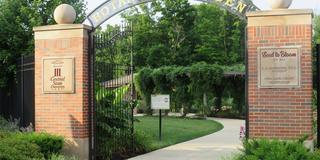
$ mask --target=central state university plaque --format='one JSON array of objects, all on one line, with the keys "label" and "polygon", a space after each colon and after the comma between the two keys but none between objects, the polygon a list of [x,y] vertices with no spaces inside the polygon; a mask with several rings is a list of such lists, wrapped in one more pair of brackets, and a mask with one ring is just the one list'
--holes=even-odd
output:
[{"label": "central state university plaque", "polygon": [[56,58],[51,57],[49,58],[43,58],[43,93],[48,94],[74,93],[75,84],[74,83],[74,57],[70,57]]},{"label": "central state university plaque", "polygon": [[300,63],[300,46],[294,46],[290,47],[266,47],[258,48],[258,84],[259,88],[295,88],[300,87],[301,82]]}]

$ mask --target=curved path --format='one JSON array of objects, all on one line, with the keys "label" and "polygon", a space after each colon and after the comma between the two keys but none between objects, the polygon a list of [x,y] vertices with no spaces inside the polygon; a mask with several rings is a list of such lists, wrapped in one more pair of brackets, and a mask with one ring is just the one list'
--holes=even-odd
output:
[{"label": "curved path", "polygon": [[206,136],[189,141],[174,145],[161,149],[139,156],[129,159],[132,160],[220,160],[231,156],[233,153],[238,152],[238,149],[241,148],[241,142],[239,138],[240,127],[245,125],[245,121],[243,120],[224,119],[216,118],[210,118],[223,124],[224,128],[220,131]]}]

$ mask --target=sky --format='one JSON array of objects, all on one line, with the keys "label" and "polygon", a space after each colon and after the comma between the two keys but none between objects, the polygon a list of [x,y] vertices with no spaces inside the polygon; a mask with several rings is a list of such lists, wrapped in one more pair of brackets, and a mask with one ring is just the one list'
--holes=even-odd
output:
[{"label": "sky", "polygon": [[[293,2],[290,8],[291,9],[313,9],[315,13],[320,14],[320,0],[293,0]],[[87,13],[89,13],[102,3],[106,1],[107,0],[86,0],[88,4],[87,9],[88,7]],[[269,10],[270,8],[267,2],[267,0],[252,0],[254,4],[260,8],[262,10]],[[107,24],[119,24],[121,20],[119,16],[115,16],[104,23]],[[201,2],[197,2],[194,0],[189,0],[191,4],[196,4]]]}]

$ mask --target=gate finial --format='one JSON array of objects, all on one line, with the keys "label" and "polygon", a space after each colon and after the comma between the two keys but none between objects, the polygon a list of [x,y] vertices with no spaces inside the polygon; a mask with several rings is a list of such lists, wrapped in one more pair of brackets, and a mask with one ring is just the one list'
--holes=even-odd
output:
[{"label": "gate finial", "polygon": [[74,8],[70,5],[66,4],[62,4],[60,5],[55,9],[54,14],[54,18],[57,24],[73,24],[76,18],[76,12]]},{"label": "gate finial", "polygon": [[268,2],[271,8],[274,9],[288,9],[290,6],[293,0],[268,0]]}]

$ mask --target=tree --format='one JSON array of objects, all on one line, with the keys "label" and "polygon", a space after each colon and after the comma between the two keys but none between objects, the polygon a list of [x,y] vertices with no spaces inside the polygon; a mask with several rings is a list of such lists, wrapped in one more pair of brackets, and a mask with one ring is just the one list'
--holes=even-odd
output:
[{"label": "tree", "polygon": [[214,4],[200,4],[202,5],[196,6],[197,10],[196,29],[196,34],[198,37],[198,42],[196,48],[196,53],[194,59],[196,61],[204,61],[208,63],[214,63],[222,65],[230,65],[236,63],[243,62],[244,48],[244,37],[245,23],[234,15],[228,12],[223,10],[218,6]]},{"label": "tree", "polygon": [[320,44],[320,15],[316,15],[314,18],[314,36],[313,40],[314,38],[314,43],[319,44]]},{"label": "tree", "polygon": [[192,62],[191,55],[194,54],[195,43],[194,24],[194,20],[196,16],[195,8],[189,4],[187,0],[179,0],[175,1],[167,0],[158,0],[149,5],[141,5],[140,8],[134,8],[122,15],[126,20],[133,23],[134,29],[134,61],[137,67],[147,67],[155,68],[167,65],[188,65]]},{"label": "tree", "polygon": [[[214,4],[204,4],[193,6],[189,4],[187,0],[157,0],[150,4],[141,5],[126,12],[122,15],[126,21],[133,23],[134,37],[133,35],[134,64],[138,73],[141,68],[147,67],[152,74],[154,92],[171,93],[174,103],[175,109],[184,108],[187,113],[192,107],[196,107],[194,102],[201,104],[203,101],[203,106],[210,107],[207,102],[211,102],[214,99],[216,109],[220,111],[222,104],[222,98],[230,89],[223,83],[216,82],[214,78],[222,79],[215,74],[218,68],[223,68],[237,64],[243,65],[245,46],[245,22],[229,12]],[[148,84],[145,80],[149,72],[144,72],[141,75],[136,77],[140,83]],[[242,96],[234,95],[239,103],[238,107],[242,107],[241,102]],[[141,93],[143,98],[147,101],[150,91],[147,93]],[[128,55],[122,54],[117,62],[121,59],[125,61]],[[242,79],[233,79],[232,82],[236,81],[242,84]],[[236,92],[242,94],[240,86]],[[207,82],[215,82],[215,84],[207,84]],[[229,81],[225,78],[224,82]],[[207,68],[204,64],[208,64]],[[201,82],[197,82],[200,78]]]},{"label": "tree", "polygon": [[[155,17],[156,13],[154,10],[154,8],[148,5],[144,4],[138,8],[134,8],[126,12],[122,15],[128,22],[133,23],[133,30],[134,34],[133,39],[134,60],[135,66],[139,67],[144,66],[158,67],[164,65],[168,64],[169,60],[168,52],[167,47],[164,43],[167,41],[163,31],[157,27],[157,23]],[[157,58],[157,62],[153,62],[155,61],[153,57],[161,57],[161,59]],[[158,56],[162,54],[164,56]]]},{"label": "tree", "polygon": [[184,66],[188,65],[193,62],[191,58],[194,53],[195,43],[196,41],[194,31],[194,26],[196,15],[197,14],[195,8],[189,4],[188,0],[174,0],[176,1],[168,0],[164,0],[160,1],[156,1],[154,4],[155,10],[159,12],[162,16],[159,18],[158,27],[164,30],[166,34],[167,39],[166,43],[169,49],[169,54],[172,58],[173,65],[177,65]]},{"label": "tree", "polygon": [[158,0],[150,5],[142,5],[129,11],[124,13],[123,16],[128,22],[133,22],[134,30],[134,62],[137,67],[146,67],[157,68],[162,66],[171,65],[185,66],[204,61],[209,64],[230,65],[237,63],[243,63],[245,45],[244,38],[245,22],[234,15],[222,9],[215,4],[203,4],[193,6],[189,4],[187,0],[179,0],[175,1],[167,0]]},{"label": "tree", "polygon": [[16,61],[20,56],[25,55],[32,55],[34,51],[33,27],[38,26],[45,25],[54,24],[53,16],[53,11],[58,5],[63,3],[67,3],[75,7],[76,11],[78,14],[76,22],[80,22],[85,16],[85,10],[86,6],[84,0],[17,0],[1,0],[0,3],[0,58],[0,88],[6,87],[8,83],[14,81],[15,65]]}]

